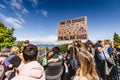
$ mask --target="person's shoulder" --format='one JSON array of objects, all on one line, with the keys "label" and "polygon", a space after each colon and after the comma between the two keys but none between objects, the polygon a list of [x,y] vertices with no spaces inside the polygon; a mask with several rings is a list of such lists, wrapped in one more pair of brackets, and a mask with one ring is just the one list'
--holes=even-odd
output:
[{"label": "person's shoulder", "polygon": [[102,47],[100,45],[95,45],[97,46],[94,48],[98,49]]},{"label": "person's shoulder", "polygon": [[11,79],[12,80],[30,80],[32,79],[28,76],[19,74],[18,75]]}]

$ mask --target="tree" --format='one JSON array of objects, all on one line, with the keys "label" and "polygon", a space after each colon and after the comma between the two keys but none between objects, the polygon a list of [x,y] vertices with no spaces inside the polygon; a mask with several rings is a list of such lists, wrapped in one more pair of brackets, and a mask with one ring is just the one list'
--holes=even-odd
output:
[{"label": "tree", "polygon": [[116,46],[120,45],[120,36],[116,33],[114,33],[114,46]]},{"label": "tree", "polygon": [[22,52],[23,46],[23,42],[25,41],[16,41],[16,45],[19,49],[21,53]]},{"label": "tree", "polygon": [[16,29],[12,28],[10,29],[5,26],[1,21],[0,24],[0,50],[3,48],[9,48],[13,46],[16,39],[17,38],[13,37],[13,34],[15,30]]},{"label": "tree", "polygon": [[68,44],[62,44],[64,45],[60,45],[56,46],[59,47],[62,53],[68,52],[67,51]]}]

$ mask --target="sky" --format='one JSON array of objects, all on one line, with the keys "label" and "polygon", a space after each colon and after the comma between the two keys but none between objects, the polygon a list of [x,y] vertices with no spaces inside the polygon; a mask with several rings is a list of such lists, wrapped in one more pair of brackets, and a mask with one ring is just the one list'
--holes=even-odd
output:
[{"label": "sky", "polygon": [[9,28],[15,28],[14,36],[18,39],[16,40],[24,40],[29,39],[30,41],[41,42],[57,42],[58,22],[71,19],[80,17],[85,16],[87,16],[88,26],[88,38],[93,41],[96,41],[100,39],[112,39],[115,32],[119,34],[120,32],[120,0],[0,0],[0,21],[1,21]]}]

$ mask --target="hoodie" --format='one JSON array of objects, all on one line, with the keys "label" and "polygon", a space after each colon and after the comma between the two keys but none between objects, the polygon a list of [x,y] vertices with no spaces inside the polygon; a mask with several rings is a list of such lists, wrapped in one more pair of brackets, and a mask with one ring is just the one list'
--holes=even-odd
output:
[{"label": "hoodie", "polygon": [[30,62],[24,65],[24,66],[16,77],[15,77],[11,80],[45,80],[45,74],[44,69],[37,61],[33,61],[31,62]]}]

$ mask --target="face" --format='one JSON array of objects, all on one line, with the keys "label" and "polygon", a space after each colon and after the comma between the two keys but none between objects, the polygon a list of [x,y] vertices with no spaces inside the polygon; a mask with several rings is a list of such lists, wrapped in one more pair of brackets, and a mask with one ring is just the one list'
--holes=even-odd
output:
[{"label": "face", "polygon": [[103,47],[105,44],[103,40],[101,43],[100,41],[100,45]]},{"label": "face", "polygon": [[92,45],[90,44],[88,44],[88,47],[92,47]]},{"label": "face", "polygon": [[76,47],[78,45],[76,41],[74,44]]}]

